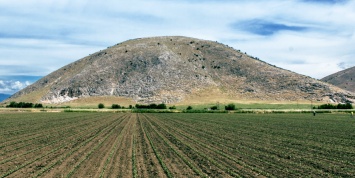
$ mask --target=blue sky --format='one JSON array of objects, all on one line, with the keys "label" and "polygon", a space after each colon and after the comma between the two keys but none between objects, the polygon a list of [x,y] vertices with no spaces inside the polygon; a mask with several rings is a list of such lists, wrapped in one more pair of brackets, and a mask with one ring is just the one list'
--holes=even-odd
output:
[{"label": "blue sky", "polygon": [[335,72],[355,65],[355,10],[355,1],[339,0],[289,0],[285,1],[277,0],[139,0],[121,1],[109,0],[103,1],[73,0],[28,0],[24,1],[16,0],[8,1],[0,0],[0,93],[13,93],[38,79],[69,63],[112,45],[130,39],[153,36],[160,36],[173,35],[193,37],[221,42],[233,47],[274,65],[319,79]]}]

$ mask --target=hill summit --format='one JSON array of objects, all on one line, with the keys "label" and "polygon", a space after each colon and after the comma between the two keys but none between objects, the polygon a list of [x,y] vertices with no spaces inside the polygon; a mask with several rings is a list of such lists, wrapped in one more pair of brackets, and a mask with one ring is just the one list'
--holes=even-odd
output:
[{"label": "hill summit", "polygon": [[157,37],[129,40],[83,58],[64,67],[44,77],[35,83],[13,95],[9,100],[49,103],[60,103],[96,97],[117,97],[131,100],[136,103],[191,103],[195,102],[204,103],[209,103],[217,101],[225,102],[245,100],[260,101],[293,101],[308,100],[330,102],[328,101],[339,102],[354,101],[354,94],[315,79],[276,67],[221,43],[199,39],[175,36]]}]

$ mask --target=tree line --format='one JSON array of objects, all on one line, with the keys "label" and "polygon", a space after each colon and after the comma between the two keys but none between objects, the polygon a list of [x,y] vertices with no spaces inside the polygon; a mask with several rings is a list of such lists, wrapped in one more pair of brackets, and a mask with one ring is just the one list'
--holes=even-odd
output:
[{"label": "tree line", "polygon": [[10,108],[43,108],[43,105],[39,103],[35,103],[35,104],[27,102],[17,102],[11,101],[13,102],[9,102],[11,103],[5,107]]},{"label": "tree line", "polygon": [[162,103],[163,104],[156,104],[152,103],[154,104],[144,105],[140,104],[136,104],[135,107],[137,109],[167,109],[167,108],[166,104]]},{"label": "tree line", "polygon": [[353,108],[352,104],[348,103],[344,104],[340,104],[336,105],[329,104],[325,104],[318,106],[318,109],[353,109]]}]

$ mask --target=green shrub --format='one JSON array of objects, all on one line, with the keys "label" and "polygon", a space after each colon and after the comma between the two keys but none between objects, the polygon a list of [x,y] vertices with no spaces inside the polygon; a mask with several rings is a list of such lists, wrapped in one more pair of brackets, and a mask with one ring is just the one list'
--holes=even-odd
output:
[{"label": "green shrub", "polygon": [[213,106],[209,109],[213,110],[217,110],[219,108],[217,106]]},{"label": "green shrub", "polygon": [[193,109],[192,106],[188,106],[186,110],[192,110]]},{"label": "green shrub", "polygon": [[122,107],[120,105],[116,104],[112,104],[111,108],[114,109],[121,109]]},{"label": "green shrub", "polygon": [[33,103],[21,102],[18,103],[13,101],[11,102],[10,103],[10,104],[5,107],[12,108],[33,108],[35,105],[35,107],[38,106],[43,107],[43,106],[42,104],[38,104],[34,105]]},{"label": "green shrub", "polygon": [[325,104],[318,106],[318,109],[353,109],[353,108],[352,104],[348,103],[344,104],[340,104],[340,102],[338,105],[326,104]]},{"label": "green shrub", "polygon": [[101,104],[98,104],[98,108],[101,109],[105,108],[104,104],[103,103],[99,103]]},{"label": "green shrub", "polygon": [[157,105],[156,109],[167,109],[167,106],[163,103],[158,105]]},{"label": "green shrub", "polygon": [[168,108],[170,109],[176,109],[176,106],[172,106],[170,107]]},{"label": "green shrub", "polygon": [[134,106],[138,109],[167,109],[166,105],[163,103],[158,105],[153,103],[154,104],[144,105],[137,104]]},{"label": "green shrub", "polygon": [[236,108],[234,104],[227,104],[229,105],[225,106],[225,110],[235,110]]},{"label": "green shrub", "polygon": [[33,106],[36,108],[43,108],[43,105],[39,103],[37,103]]}]

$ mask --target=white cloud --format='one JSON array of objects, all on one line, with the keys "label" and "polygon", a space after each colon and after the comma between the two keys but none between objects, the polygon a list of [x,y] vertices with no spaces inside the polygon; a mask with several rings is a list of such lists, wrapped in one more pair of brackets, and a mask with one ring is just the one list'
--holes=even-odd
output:
[{"label": "white cloud", "polygon": [[31,83],[28,81],[23,82],[17,81],[6,81],[0,80],[0,93],[7,94],[12,94],[30,85]]}]

